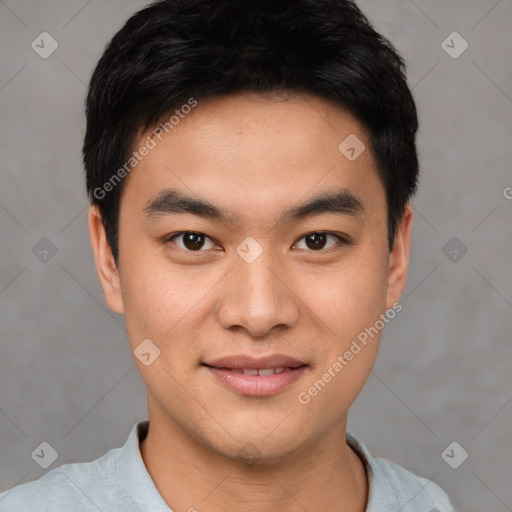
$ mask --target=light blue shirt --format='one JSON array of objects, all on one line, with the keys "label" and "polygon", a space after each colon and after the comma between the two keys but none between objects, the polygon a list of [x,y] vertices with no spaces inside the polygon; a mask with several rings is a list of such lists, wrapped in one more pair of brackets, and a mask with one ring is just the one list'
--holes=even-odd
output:
[{"label": "light blue shirt", "polygon": [[[145,419],[134,426],[124,446],[111,450],[93,462],[66,464],[50,471],[38,480],[20,485],[0,494],[0,512],[172,512],[160,495],[147,471],[140,453],[139,441],[147,435],[149,421]],[[445,492],[433,482],[415,475],[396,464],[382,458],[373,457],[363,443],[353,435],[346,433],[347,442],[355,451],[364,463],[369,481],[368,512],[455,512]]]}]

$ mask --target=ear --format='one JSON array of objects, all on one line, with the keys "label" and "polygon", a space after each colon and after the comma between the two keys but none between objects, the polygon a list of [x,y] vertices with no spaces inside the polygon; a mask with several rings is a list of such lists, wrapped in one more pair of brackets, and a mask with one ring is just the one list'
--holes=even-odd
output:
[{"label": "ear", "polygon": [[124,308],[122,298],[119,272],[111,251],[106,235],[101,215],[96,205],[92,205],[89,209],[89,232],[94,255],[96,268],[104,294],[107,305],[114,311],[120,314],[124,314]]},{"label": "ear", "polygon": [[410,249],[410,242],[413,219],[413,213],[412,206],[408,203],[397,230],[392,250],[389,258],[388,281],[386,308],[389,309],[400,299],[406,284]]}]

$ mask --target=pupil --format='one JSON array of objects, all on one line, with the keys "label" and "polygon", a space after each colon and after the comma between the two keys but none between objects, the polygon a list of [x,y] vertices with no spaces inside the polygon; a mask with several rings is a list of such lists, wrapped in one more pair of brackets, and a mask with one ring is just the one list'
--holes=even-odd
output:
[{"label": "pupil", "polygon": [[[306,238],[306,245],[311,249],[322,249],[325,244],[327,235],[322,233],[313,233],[315,234],[308,235]],[[311,243],[308,242],[313,242]]]},{"label": "pupil", "polygon": [[193,250],[197,250],[201,248],[204,242],[204,237],[200,234],[191,232],[184,235],[184,244],[188,249]]}]

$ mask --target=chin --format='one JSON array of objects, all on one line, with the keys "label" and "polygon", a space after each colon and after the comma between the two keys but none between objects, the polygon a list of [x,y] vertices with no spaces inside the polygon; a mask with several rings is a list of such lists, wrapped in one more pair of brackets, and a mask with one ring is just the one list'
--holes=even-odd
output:
[{"label": "chin", "polygon": [[221,445],[218,437],[210,439],[210,444],[213,443],[212,448],[221,455],[230,459],[239,461],[249,465],[268,463],[273,464],[281,462],[297,453],[304,445],[308,441],[303,428],[280,430],[278,435],[275,427],[279,423],[275,423],[274,427],[274,431],[267,429],[260,428],[244,429],[241,428],[227,429],[232,435],[232,437],[226,434]]}]

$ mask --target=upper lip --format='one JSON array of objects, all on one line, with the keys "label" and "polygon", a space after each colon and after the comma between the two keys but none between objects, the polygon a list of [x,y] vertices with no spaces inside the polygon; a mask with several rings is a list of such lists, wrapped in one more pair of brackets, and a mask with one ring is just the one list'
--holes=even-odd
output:
[{"label": "upper lip", "polygon": [[209,366],[218,368],[241,369],[264,369],[286,367],[298,367],[306,365],[303,361],[281,354],[276,354],[260,358],[256,358],[245,355],[234,355],[225,357],[215,360],[205,362],[202,364]]}]

